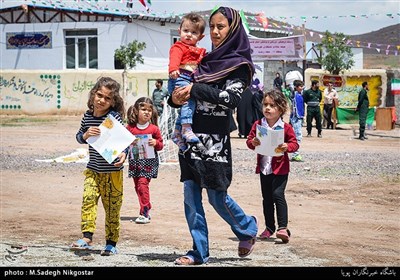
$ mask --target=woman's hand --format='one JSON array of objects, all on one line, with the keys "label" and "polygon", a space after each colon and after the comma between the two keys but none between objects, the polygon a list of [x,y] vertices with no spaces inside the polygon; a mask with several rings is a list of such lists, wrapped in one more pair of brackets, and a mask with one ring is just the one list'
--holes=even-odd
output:
[{"label": "woman's hand", "polygon": [[172,93],[171,99],[172,97],[172,102],[177,105],[182,105],[186,103],[186,102],[190,97],[190,93],[192,86],[192,84],[190,84],[184,87],[176,87]]}]

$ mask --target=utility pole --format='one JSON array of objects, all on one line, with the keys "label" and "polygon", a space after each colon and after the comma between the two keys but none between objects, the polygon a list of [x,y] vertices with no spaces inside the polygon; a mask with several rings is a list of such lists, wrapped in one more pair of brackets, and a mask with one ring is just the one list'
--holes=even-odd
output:
[{"label": "utility pole", "polygon": [[307,65],[307,57],[306,42],[307,42],[306,38],[306,34],[305,23],[303,23],[302,26],[302,33],[304,37],[303,44],[303,55],[304,53],[303,62],[303,71],[302,76],[303,74],[303,80],[305,76],[305,72]]}]

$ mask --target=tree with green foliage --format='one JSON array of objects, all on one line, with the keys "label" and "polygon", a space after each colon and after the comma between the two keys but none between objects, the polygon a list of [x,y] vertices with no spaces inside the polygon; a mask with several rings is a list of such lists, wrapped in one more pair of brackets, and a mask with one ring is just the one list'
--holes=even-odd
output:
[{"label": "tree with green foliage", "polygon": [[139,53],[142,51],[146,48],[146,43],[144,42],[139,42],[136,40],[133,41],[126,46],[121,46],[119,49],[115,50],[115,59],[121,63],[125,70],[129,68],[135,68],[138,62],[139,63],[143,64],[144,60],[141,54]]},{"label": "tree with green foliage", "polygon": [[121,64],[124,68],[122,75],[123,84],[122,93],[124,100],[126,100],[125,96],[128,96],[127,73],[128,68],[135,68],[138,62],[139,63],[143,64],[144,62],[143,56],[139,53],[146,48],[146,42],[139,42],[136,40],[133,41],[126,46],[122,46],[118,49],[115,50],[114,58],[117,63]]},{"label": "tree with green foliage", "polygon": [[338,75],[345,70],[351,69],[355,62],[353,59],[353,54],[351,48],[346,42],[350,39],[342,33],[335,33],[333,34],[328,31],[326,31],[321,43],[316,46],[321,51],[322,55],[318,58],[318,62],[330,73],[334,75]]}]

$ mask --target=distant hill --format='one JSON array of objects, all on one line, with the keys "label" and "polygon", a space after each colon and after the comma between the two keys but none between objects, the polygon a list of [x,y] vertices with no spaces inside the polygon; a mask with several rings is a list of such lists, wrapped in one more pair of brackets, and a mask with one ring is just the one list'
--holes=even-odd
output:
[{"label": "distant hill", "polygon": [[[357,41],[371,43],[371,48],[364,48],[364,54],[378,54],[375,48],[380,48],[375,44],[380,44],[384,45],[384,50],[386,50],[386,46],[388,45],[392,46],[389,48],[392,50],[396,49],[396,47],[400,45],[400,24],[396,24],[380,29],[380,30],[367,33],[359,35],[350,36],[352,40]],[[399,53],[400,56],[400,50]]]},{"label": "distant hill", "polygon": [[[398,56],[394,55],[394,52],[400,44],[400,24],[390,25],[376,31],[371,32],[358,35],[348,35],[354,47],[357,47],[357,40],[363,49],[364,63],[364,69],[400,69],[400,50],[398,50]],[[315,35],[311,36],[310,32],[314,32],[322,35],[325,32],[321,32],[307,29],[306,34],[307,41],[320,42],[321,38]],[[387,46],[390,45],[389,50],[390,50],[389,55],[386,54]],[[380,52],[376,51],[380,48]]]},{"label": "distant hill", "polygon": [[[390,50],[395,50],[398,45],[400,45],[400,24],[395,24],[375,31],[358,35],[347,35],[353,43],[354,47],[356,47],[356,41],[360,41],[360,45],[364,50],[364,54],[379,54],[375,48],[386,50],[387,45],[391,46]],[[318,33],[319,35],[325,33],[323,32],[307,29],[307,41],[311,41],[318,42],[322,40],[317,36],[311,36],[310,32]],[[370,48],[368,48],[368,43],[371,43]]]}]

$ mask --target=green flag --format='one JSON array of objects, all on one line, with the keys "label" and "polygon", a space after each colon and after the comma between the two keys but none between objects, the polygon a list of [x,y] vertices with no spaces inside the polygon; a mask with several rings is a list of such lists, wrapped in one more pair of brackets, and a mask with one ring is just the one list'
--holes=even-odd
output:
[{"label": "green flag", "polygon": [[250,34],[250,29],[245,15],[243,11],[244,10],[240,10],[240,13],[239,13],[242,20],[243,27],[245,28],[246,34]]},{"label": "green flag", "polygon": [[221,6],[217,5],[211,10],[211,14],[213,14],[218,8],[219,10],[219,7]]}]

